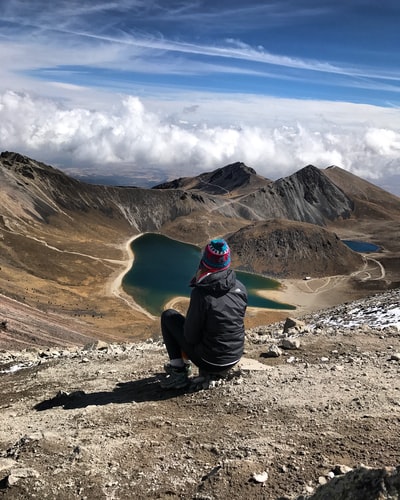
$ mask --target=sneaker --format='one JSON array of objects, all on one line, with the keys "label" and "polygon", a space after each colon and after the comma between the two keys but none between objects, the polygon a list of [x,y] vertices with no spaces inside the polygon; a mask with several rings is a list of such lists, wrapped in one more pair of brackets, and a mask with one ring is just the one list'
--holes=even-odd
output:
[{"label": "sneaker", "polygon": [[[170,364],[170,362],[166,362],[164,365],[164,371],[168,374],[170,374],[176,370],[179,370],[180,368],[175,367]],[[183,368],[186,372],[187,376],[191,376],[192,372],[192,366],[190,362],[189,363],[185,363]]]},{"label": "sneaker", "polygon": [[160,384],[163,389],[179,389],[184,388],[188,386],[190,381],[185,367],[179,368],[170,367],[170,372],[166,376],[166,377],[160,380]]},{"label": "sneaker", "polygon": [[191,379],[190,390],[192,392],[196,392],[202,390],[206,390],[212,388],[216,386],[216,382],[211,375],[200,375],[197,377],[195,377]]},{"label": "sneaker", "polygon": [[193,392],[197,391],[211,389],[223,385],[232,375],[231,366],[228,369],[221,372],[215,373],[208,372],[200,369],[199,372],[199,376],[195,377],[191,379],[190,391]]}]

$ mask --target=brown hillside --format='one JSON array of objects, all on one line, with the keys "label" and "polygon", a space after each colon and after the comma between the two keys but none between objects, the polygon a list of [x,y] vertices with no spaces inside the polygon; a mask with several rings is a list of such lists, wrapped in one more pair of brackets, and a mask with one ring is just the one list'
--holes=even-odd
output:
[{"label": "brown hillside", "polygon": [[354,201],[354,211],[348,220],[329,222],[328,227],[344,239],[352,239],[370,242],[379,246],[381,251],[373,256],[383,267],[385,274],[396,287],[400,280],[400,198],[341,168],[333,166],[322,171]]},{"label": "brown hillside", "polygon": [[323,171],[329,179],[354,200],[355,205],[354,210],[354,216],[362,218],[392,219],[400,216],[400,198],[345,170],[336,166],[331,166]]},{"label": "brown hillside", "polygon": [[303,223],[275,219],[253,224],[241,229],[227,239],[237,257],[236,265],[241,269],[279,278],[289,277],[300,278],[307,276],[317,277],[344,274],[350,274],[363,266],[364,261],[361,255],[352,251],[333,233],[314,225]]}]

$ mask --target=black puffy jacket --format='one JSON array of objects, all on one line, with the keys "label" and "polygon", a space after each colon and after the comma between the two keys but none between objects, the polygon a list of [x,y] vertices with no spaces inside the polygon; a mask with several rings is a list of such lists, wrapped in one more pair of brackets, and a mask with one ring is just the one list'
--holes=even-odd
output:
[{"label": "black puffy jacket", "polygon": [[247,291],[244,285],[237,279],[234,270],[228,269],[210,274],[198,282],[194,283],[184,327],[184,334],[188,343],[195,345],[196,352],[204,361],[217,366],[229,365],[239,361],[243,353],[244,343],[244,318],[247,305]]}]

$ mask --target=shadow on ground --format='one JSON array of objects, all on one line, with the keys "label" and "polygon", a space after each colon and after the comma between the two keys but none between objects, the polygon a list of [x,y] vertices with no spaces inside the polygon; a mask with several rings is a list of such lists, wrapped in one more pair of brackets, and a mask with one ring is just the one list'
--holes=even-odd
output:
[{"label": "shadow on ground", "polygon": [[188,391],[184,389],[166,391],[161,388],[159,382],[159,375],[146,378],[135,381],[121,382],[110,392],[105,391],[90,393],[86,393],[83,391],[76,391],[69,393],[60,390],[55,397],[43,401],[35,405],[34,409],[38,411],[48,410],[55,407],[61,407],[64,409],[74,409],[97,405],[98,406],[106,405],[111,403],[120,404],[133,402],[158,401],[170,399],[181,395]]}]

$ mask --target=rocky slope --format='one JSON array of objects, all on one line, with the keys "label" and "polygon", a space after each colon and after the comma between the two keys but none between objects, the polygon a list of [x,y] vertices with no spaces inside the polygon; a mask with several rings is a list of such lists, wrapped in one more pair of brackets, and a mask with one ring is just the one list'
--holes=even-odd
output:
[{"label": "rocky slope", "polygon": [[[256,175],[254,171],[241,164],[233,164],[207,175],[203,174],[184,183],[177,181],[169,184],[176,189],[148,189],[115,187],[86,184],[72,178],[53,168],[15,153],[2,152],[0,156],[0,178],[2,182],[1,200],[3,207],[3,219],[18,213],[20,222],[34,220],[48,223],[51,216],[68,216],[70,212],[93,213],[110,222],[123,221],[138,231],[158,230],[164,223],[189,214],[194,211],[203,210],[210,213],[217,211],[221,216],[251,220],[260,220],[273,217],[303,221],[323,225],[329,220],[349,217],[354,203],[317,168],[310,166],[306,167],[290,177],[273,182]],[[241,195],[228,201],[214,192],[223,189],[222,195],[235,191]],[[213,195],[207,195],[211,185]],[[185,190],[189,182],[194,185]],[[192,191],[198,191],[202,185],[201,194]],[[252,192],[248,194],[249,185]]]},{"label": "rocky slope", "polygon": [[208,174],[202,174],[196,177],[179,179],[157,186],[158,189],[171,190],[183,188],[192,191],[210,192],[231,198],[230,204],[235,210],[237,215],[247,220],[260,220],[270,218],[277,218],[301,221],[321,225],[325,225],[328,221],[340,218],[349,218],[354,208],[354,202],[319,169],[310,165],[288,177],[280,179],[274,182],[258,176],[254,170],[240,163],[236,163],[217,170]]},{"label": "rocky slope", "polygon": [[324,170],[324,174],[336,185],[346,193],[350,197],[354,200],[354,211],[360,216],[376,217],[383,220],[392,219],[400,214],[399,198],[378,188],[370,182],[364,180],[359,177],[336,166],[332,166]]},{"label": "rocky slope", "polygon": [[237,231],[226,239],[234,252],[234,265],[239,268],[278,278],[290,277],[295,278],[303,278],[307,276],[319,277],[339,274],[348,275],[362,267],[364,260],[361,255],[349,249],[335,234],[315,225],[304,223],[273,219],[263,222],[254,223]]},{"label": "rocky slope", "polygon": [[272,181],[256,174],[255,170],[240,162],[238,162],[208,173],[203,173],[197,176],[180,178],[155,186],[154,189],[176,189],[193,190],[220,195],[229,195],[242,194],[270,185]]},{"label": "rocky slope", "polygon": [[[0,429],[0,498],[7,500],[39,499],[145,499],[156,498],[306,500],[379,500],[400,498],[399,433],[400,315],[398,289],[294,319],[246,330],[246,355],[229,380],[208,390],[163,392],[158,384],[166,351],[157,339],[139,343],[113,343],[91,342],[82,348],[0,352],[0,406],[2,418]],[[19,317],[29,323],[29,317]]]},{"label": "rocky slope", "polygon": [[13,215],[18,215],[19,223],[29,225],[32,221],[50,223],[54,217],[74,219],[73,214],[97,217],[98,223],[108,226],[116,224],[131,228],[132,232],[157,230],[164,223],[178,216],[188,214],[200,203],[206,203],[205,199],[195,195],[182,197],[182,193],[177,191],[154,191],[147,189],[118,187],[87,184],[74,179],[51,167],[14,153],[0,153],[0,178],[2,183],[1,198],[3,210],[2,217],[4,225],[12,223]]}]

